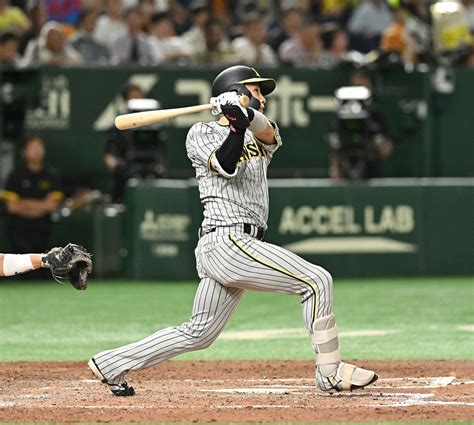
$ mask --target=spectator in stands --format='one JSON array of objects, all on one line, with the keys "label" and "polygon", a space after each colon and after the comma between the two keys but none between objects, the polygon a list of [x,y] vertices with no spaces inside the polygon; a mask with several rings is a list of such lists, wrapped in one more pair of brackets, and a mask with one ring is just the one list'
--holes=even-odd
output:
[{"label": "spectator in stands", "polygon": [[171,63],[186,63],[190,61],[192,50],[181,37],[177,37],[171,20],[168,14],[164,13],[158,13],[153,16],[150,28],[149,42],[150,46],[150,52],[152,60],[152,64]]},{"label": "spectator in stands", "polygon": [[21,34],[28,30],[30,26],[30,22],[24,12],[18,7],[10,6],[8,0],[0,0],[0,33],[7,32],[13,32],[17,34]]},{"label": "spectator in stands", "polygon": [[405,26],[406,34],[409,36],[412,43],[413,53],[417,61],[422,63],[431,62],[431,57],[430,47],[431,39],[431,29],[428,23],[429,19],[429,8],[427,8],[424,0],[413,0],[405,6],[409,13]]},{"label": "spectator in stands", "polygon": [[323,43],[324,49],[318,59],[316,66],[323,69],[332,69],[338,66],[346,59],[348,43],[348,38],[344,30],[331,23],[323,24],[321,37]]},{"label": "spectator in stands", "polygon": [[204,51],[193,51],[192,62],[198,65],[217,66],[221,66],[238,63],[239,59],[227,41],[225,35],[225,31],[222,23],[223,22],[216,18],[210,18],[205,26],[205,47]]},{"label": "spectator in stands", "polygon": [[100,43],[102,43],[107,46],[110,50],[118,39],[125,36],[127,33],[127,27],[123,20],[122,11],[122,4],[121,0],[106,0],[105,7],[106,14],[98,17],[94,34],[95,39]]},{"label": "spectator in stands", "polygon": [[292,7],[282,11],[281,24],[277,27],[269,31],[269,44],[275,52],[277,52],[282,43],[288,39],[294,36],[298,32],[301,27],[303,21],[302,16],[300,9],[295,7]]},{"label": "spectator in stands", "polygon": [[306,19],[303,23],[296,35],[295,35],[281,44],[279,51],[279,56],[282,62],[286,64],[290,64],[297,67],[300,66],[315,66],[321,53],[322,47],[322,42],[320,36],[320,28],[318,23],[314,20],[310,19]]},{"label": "spectator in stands", "polygon": [[19,66],[20,62],[19,49],[19,37],[15,34],[11,32],[6,32],[0,35],[0,66],[6,66],[15,67]]},{"label": "spectator in stands", "polygon": [[356,7],[348,23],[348,27],[351,37],[351,45],[354,49],[365,53],[374,50],[378,49],[380,38],[392,21],[393,17],[391,12],[384,0],[366,0]]},{"label": "spectator in stands", "polygon": [[181,36],[188,45],[192,46],[194,52],[199,55],[203,54],[206,50],[206,24],[210,18],[210,13],[207,5],[207,1],[197,0],[193,0],[190,6],[190,10],[192,19],[192,25],[190,29]]},{"label": "spectator in stands", "polygon": [[153,17],[156,13],[155,0],[138,0],[138,7],[140,10],[142,18],[142,24],[144,32],[148,32],[151,26]]},{"label": "spectator in stands", "polygon": [[125,16],[129,33],[117,39],[113,45],[111,51],[113,64],[134,64],[147,65],[153,62],[150,53],[149,44],[147,35],[143,31],[143,22],[141,13],[139,8],[132,8],[127,11]]},{"label": "spectator in stands", "polygon": [[471,34],[474,34],[474,2],[471,0],[461,0],[465,8],[468,22],[468,24]]},{"label": "spectator in stands", "polygon": [[27,9],[28,17],[31,23],[30,27],[22,36],[20,42],[20,54],[23,55],[29,42],[34,39],[38,39],[43,25],[47,22],[48,18],[48,13],[47,8],[43,0],[37,0],[31,4],[31,6]]},{"label": "spectator in stands", "polygon": [[394,10],[394,20],[384,32],[381,39],[380,46],[382,51],[396,53],[400,56],[404,63],[415,63],[416,61],[413,46],[413,41],[407,32],[406,27],[408,16],[406,9],[399,7]]},{"label": "spectator in stands", "polygon": [[178,3],[174,3],[170,8],[169,13],[170,17],[173,22],[176,33],[180,36],[190,29],[191,24],[189,18],[188,9],[183,6],[183,5]]},{"label": "spectator in stands", "polygon": [[98,17],[104,11],[105,7],[106,0],[82,0],[82,6],[83,10],[88,10],[86,11],[94,12]]},{"label": "spectator in stands", "polygon": [[70,0],[66,1],[62,0],[46,0],[48,8],[48,12],[50,19],[72,26],[76,24],[83,6],[82,4],[82,0]]},{"label": "spectator in stands", "polygon": [[261,21],[261,16],[257,13],[251,13],[246,18],[243,25],[243,36],[234,39],[231,45],[237,56],[241,57],[239,62],[253,66],[272,66],[277,64],[277,57],[272,48],[266,43],[267,33],[266,28]]},{"label": "spectator in stands", "polygon": [[93,37],[96,21],[96,16],[94,12],[85,10],[87,11],[82,11],[78,19],[78,29],[71,43],[74,48],[81,54],[85,64],[107,64],[110,60],[110,53],[107,47],[97,42]]},{"label": "spectator in stands", "polygon": [[[268,26],[277,19],[278,13],[278,2],[265,0],[240,0],[236,1],[231,1],[231,22],[236,28],[239,33],[239,25],[244,22],[248,14],[257,13],[261,15],[262,21],[266,26]],[[297,2],[300,3],[310,3],[306,1]],[[284,8],[286,5],[283,5]]]},{"label": "spectator in stands", "polygon": [[48,247],[51,230],[51,224],[50,213],[57,209],[64,196],[62,192],[57,172],[45,164],[45,147],[42,139],[35,135],[27,138],[22,149],[23,164],[12,172],[8,178],[5,188],[1,195],[2,199],[6,201],[6,208],[10,216],[8,230],[12,251],[21,254],[36,252],[45,252]]},{"label": "spectator in stands", "polygon": [[315,4],[314,1],[312,5],[319,5],[319,10],[315,10],[314,6],[313,7],[313,13],[316,12],[316,14],[320,19],[322,23],[331,23],[336,24],[342,28],[346,27],[351,14],[351,10],[349,6],[350,2],[349,0],[319,0],[321,1]]},{"label": "spectator in stands", "polygon": [[54,21],[48,21],[43,27],[41,31],[40,36],[37,40],[31,40],[26,49],[22,62],[22,66],[41,65],[73,65],[82,63],[82,56],[69,43],[63,33],[61,24]]}]

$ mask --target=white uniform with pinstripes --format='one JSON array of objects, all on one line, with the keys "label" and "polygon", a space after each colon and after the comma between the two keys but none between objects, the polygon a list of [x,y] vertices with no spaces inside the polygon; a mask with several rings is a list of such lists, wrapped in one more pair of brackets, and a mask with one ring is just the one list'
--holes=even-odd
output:
[{"label": "white uniform with pinstripes", "polygon": [[[209,346],[221,332],[246,289],[300,295],[304,324],[308,332],[312,332],[314,319],[332,314],[332,279],[330,274],[322,268],[306,261],[286,249],[256,239],[256,227],[266,228],[268,213],[268,200],[267,169],[274,152],[281,146],[281,139],[276,127],[276,144],[266,145],[257,141],[248,129],[246,133],[244,151],[233,178],[225,178],[210,170],[210,157],[226,138],[230,130],[216,122],[195,124],[189,131],[186,143],[187,152],[195,169],[199,185],[201,201],[204,205],[204,219],[202,225],[204,232],[215,229],[201,238],[195,251],[198,274],[201,280],[196,294],[191,319],[182,325],[163,329],[140,341],[112,350],[102,352],[94,356],[97,365],[110,383],[118,383],[124,380],[126,371],[143,369],[180,354]],[[254,225],[252,236],[243,232],[243,223]]]}]

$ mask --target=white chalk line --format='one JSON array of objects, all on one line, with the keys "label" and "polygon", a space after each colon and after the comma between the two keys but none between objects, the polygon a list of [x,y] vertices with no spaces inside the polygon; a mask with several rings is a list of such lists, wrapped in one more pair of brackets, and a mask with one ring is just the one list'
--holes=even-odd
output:
[{"label": "white chalk line", "polygon": [[[308,332],[303,328],[281,328],[277,329],[261,329],[232,331],[226,331],[221,334],[219,338],[221,340],[253,340],[276,339],[283,339],[304,338],[308,338]],[[343,331],[339,333],[339,337],[345,338],[346,337],[365,337],[384,336],[400,332],[399,330],[393,329],[363,329],[361,330]]]},{"label": "white chalk line", "polygon": [[281,388],[253,387],[252,388],[224,389],[211,389],[199,390],[202,392],[207,392],[231,394],[269,395],[276,394],[282,394],[294,396],[308,396],[306,395],[322,398],[374,398],[378,399],[391,398],[406,398],[415,395],[425,395],[427,394],[409,393],[389,393],[357,392],[338,392],[330,394],[330,393],[319,392],[318,390],[314,389],[314,391],[289,391],[289,387]]},{"label": "white chalk line", "polygon": [[14,407],[18,404],[14,402],[0,402],[0,409],[8,408],[13,407]]},{"label": "white chalk line", "polygon": [[474,380],[470,380],[468,381],[464,381],[452,382],[451,385],[474,385]]},{"label": "white chalk line", "polygon": [[[379,379],[375,385],[371,386],[371,388],[376,389],[391,389],[395,388],[400,389],[423,389],[442,388],[452,384],[456,377],[452,376],[447,376],[443,377],[416,378],[389,378]],[[416,385],[404,385],[393,387],[394,386],[379,385],[384,382],[397,381],[402,382],[407,380],[411,380],[421,382],[420,384]],[[424,380],[427,384],[422,384]]]},{"label": "white chalk line", "polygon": [[[384,405],[383,407],[405,407],[427,405],[438,405],[445,406],[449,405],[456,406],[470,406],[474,407],[474,402],[465,402],[434,400],[426,400],[429,398],[433,398],[435,394],[412,394],[412,396],[406,400],[389,404]],[[372,407],[379,407],[381,406],[373,404]]]},{"label": "white chalk line", "polygon": [[[371,389],[392,389],[426,389],[443,388],[453,384],[456,379],[454,376],[445,376],[443,377],[421,377],[387,378],[379,379],[375,385],[370,386]],[[229,392],[255,391],[255,393],[265,393],[265,390],[268,389],[268,393],[281,394],[293,389],[314,389],[314,379],[299,379],[284,378],[280,379],[257,379],[241,380],[242,384],[249,383],[258,383],[263,384],[277,381],[282,383],[289,382],[309,382],[309,385],[300,385],[270,384],[263,387],[235,388],[202,390],[202,391]],[[395,383],[408,381],[410,385],[389,385],[390,381]],[[472,384],[474,381],[455,382],[457,385],[464,384]],[[292,391],[293,395],[296,392]]]},{"label": "white chalk line", "polygon": [[298,406],[282,405],[260,404],[256,405],[223,405],[213,406],[212,408],[213,410],[222,409],[287,409],[291,407],[294,408],[306,408],[309,406],[302,406],[296,405]]},{"label": "white chalk line", "polygon": [[467,325],[461,325],[457,326],[457,329],[460,330],[470,332],[474,332],[474,324],[471,324]]}]

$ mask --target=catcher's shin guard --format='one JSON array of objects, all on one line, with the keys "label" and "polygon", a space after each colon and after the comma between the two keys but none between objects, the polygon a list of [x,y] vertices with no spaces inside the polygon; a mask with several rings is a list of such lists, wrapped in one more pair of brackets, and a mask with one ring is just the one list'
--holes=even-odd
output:
[{"label": "catcher's shin guard", "polygon": [[128,382],[124,381],[117,383],[110,383],[104,376],[98,367],[93,357],[88,362],[88,366],[91,370],[95,376],[97,378],[103,383],[108,386],[113,395],[118,396],[131,396],[135,395],[134,387],[128,386]]}]

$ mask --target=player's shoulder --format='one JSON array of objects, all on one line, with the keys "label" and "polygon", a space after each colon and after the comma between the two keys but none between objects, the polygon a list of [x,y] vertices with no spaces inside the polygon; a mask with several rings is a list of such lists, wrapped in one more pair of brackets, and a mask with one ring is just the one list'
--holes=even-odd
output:
[{"label": "player's shoulder", "polygon": [[187,139],[201,139],[216,133],[220,133],[226,130],[226,127],[221,125],[215,121],[211,121],[209,122],[199,122],[194,124],[189,130],[187,135]]}]

